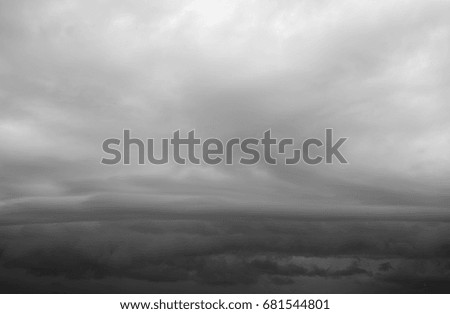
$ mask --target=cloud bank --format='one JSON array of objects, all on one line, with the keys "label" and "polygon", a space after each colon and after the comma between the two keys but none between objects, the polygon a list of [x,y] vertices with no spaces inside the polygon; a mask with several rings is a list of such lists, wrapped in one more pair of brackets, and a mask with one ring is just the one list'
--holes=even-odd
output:
[{"label": "cloud bank", "polygon": [[446,293],[450,291],[450,221],[426,221],[325,219],[313,216],[307,217],[260,215],[207,214],[203,212],[182,214],[163,211],[136,210],[126,218],[123,212],[109,214],[109,220],[104,220],[108,213],[77,214],[85,220],[67,219],[62,223],[51,210],[42,215],[49,220],[45,223],[23,224],[27,219],[15,213],[15,222],[0,228],[0,264],[1,292],[60,292],[166,293],[253,293],[258,292],[273,293]]}]

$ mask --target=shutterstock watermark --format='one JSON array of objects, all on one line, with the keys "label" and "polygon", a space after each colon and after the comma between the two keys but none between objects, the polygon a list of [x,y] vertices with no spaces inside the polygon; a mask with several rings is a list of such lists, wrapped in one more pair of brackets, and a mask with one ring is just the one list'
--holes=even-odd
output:
[{"label": "shutterstock watermark", "polygon": [[333,129],[326,128],[323,139],[309,138],[297,144],[293,138],[284,138],[280,139],[272,137],[271,130],[266,130],[260,138],[232,138],[226,141],[215,138],[208,138],[204,140],[196,137],[195,130],[189,131],[183,138],[178,130],[174,131],[171,138],[162,138],[157,148],[155,144],[155,139],[149,138],[144,141],[138,138],[132,138],[130,130],[125,129],[121,138],[108,138],[102,144],[103,152],[108,156],[101,158],[101,163],[107,165],[114,165],[119,164],[130,165],[134,161],[141,166],[148,163],[157,165],[166,164],[172,161],[178,164],[202,164],[215,165],[223,163],[229,165],[236,163],[244,165],[252,165],[262,162],[273,165],[277,164],[294,165],[302,162],[311,165],[324,164],[331,164],[336,161],[342,164],[348,164],[347,160],[339,150],[348,137],[333,139]]}]

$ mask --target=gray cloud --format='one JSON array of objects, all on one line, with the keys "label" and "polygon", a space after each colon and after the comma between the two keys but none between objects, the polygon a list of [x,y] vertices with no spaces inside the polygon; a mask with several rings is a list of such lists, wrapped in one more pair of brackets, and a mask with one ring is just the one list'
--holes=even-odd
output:
[{"label": "gray cloud", "polygon": [[[266,214],[253,217],[237,217],[232,214],[178,214],[165,211],[150,213],[142,211],[125,213],[105,218],[109,212],[82,214],[88,220],[78,221],[65,214],[66,222],[3,225],[0,229],[0,275],[4,283],[2,289],[10,289],[8,274],[16,273],[15,288],[26,292],[28,283],[39,277],[43,283],[32,289],[47,289],[47,283],[61,283],[60,292],[88,291],[95,288],[91,281],[107,284],[109,280],[116,281],[106,291],[148,292],[169,289],[173,292],[183,292],[186,284],[194,285],[193,291],[255,291],[276,292],[280,285],[292,291],[307,291],[300,284],[306,280],[320,292],[337,292],[344,287],[351,293],[361,288],[351,288],[362,279],[367,281],[363,288],[373,287],[372,292],[419,292],[423,289],[435,292],[447,291],[444,282],[449,282],[449,230],[447,222],[394,221],[369,221],[324,220],[320,218],[280,217]],[[331,284],[320,287],[321,278],[329,280]],[[20,220],[36,221],[33,215],[27,215]],[[122,285],[128,280],[138,281],[142,284]],[[48,212],[53,221],[59,220],[54,213]]]},{"label": "gray cloud", "polygon": [[[450,122],[449,3],[438,1],[342,1],[224,2],[207,0],[127,2],[119,1],[2,0],[0,4],[0,261],[1,291],[140,292],[208,291],[221,292],[337,292],[344,291],[373,292],[449,292],[449,164]],[[278,166],[177,166],[101,166],[101,144],[105,138],[120,137],[124,128],[141,138],[166,138],[179,128],[185,134],[193,128],[201,138],[259,137],[269,127],[276,137],[293,137],[300,141],[310,137],[323,137],[325,128],[333,128],[337,136],[350,137],[343,148],[350,165]]]},{"label": "gray cloud", "polygon": [[[449,131],[446,89],[448,62],[445,52],[448,47],[448,6],[441,2],[376,3],[286,2],[282,4],[232,2],[225,4],[191,1],[126,4],[116,1],[108,2],[72,3],[48,0],[30,3],[23,1],[3,1],[0,43],[2,48],[0,70],[2,108],[1,129],[2,199],[7,203],[29,197],[92,197],[100,193],[153,193],[207,197],[210,203],[261,203],[259,196],[286,194],[271,205],[302,209],[331,206],[328,197],[336,197],[340,208],[353,205],[429,207],[445,207],[446,200],[431,201],[434,196],[449,194],[447,148]],[[189,130],[194,127],[204,137],[256,136],[270,127],[279,136],[307,137],[321,135],[324,127],[332,127],[341,135],[351,139],[345,149],[351,164],[344,169],[336,165],[303,170],[264,167],[237,169],[226,167],[186,169],[184,177],[180,180],[177,167],[127,167],[103,168],[97,163],[101,156],[100,145],[103,139],[119,135],[123,128],[131,128],[138,137],[168,136],[175,129]],[[135,182],[161,177],[166,182],[153,188]],[[401,188],[380,194],[383,188],[395,181],[405,182]],[[410,189],[421,191],[421,197],[412,198]],[[354,190],[363,181],[365,190]],[[214,176],[230,180],[213,181]]]}]

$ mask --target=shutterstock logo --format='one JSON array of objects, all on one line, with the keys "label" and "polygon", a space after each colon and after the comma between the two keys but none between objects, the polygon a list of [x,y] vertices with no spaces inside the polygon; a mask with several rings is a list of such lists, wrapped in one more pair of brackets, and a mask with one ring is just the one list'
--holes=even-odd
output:
[{"label": "shutterstock logo", "polygon": [[[147,163],[158,165],[169,163],[169,159],[178,164],[202,164],[215,165],[223,163],[229,165],[236,163],[244,165],[252,165],[262,162],[273,165],[277,164],[294,165],[301,162],[311,165],[315,165],[323,163],[330,164],[336,161],[342,164],[348,164],[347,160],[339,150],[348,137],[333,140],[333,129],[327,128],[324,133],[324,139],[312,138],[307,139],[297,145],[293,138],[273,138],[270,130],[265,131],[260,138],[232,138],[226,141],[215,138],[208,138],[204,140],[196,137],[195,130],[189,131],[185,137],[181,137],[180,130],[174,131],[171,138],[163,138],[159,140],[160,144],[159,149],[155,149],[155,139],[150,138],[145,141],[131,136],[131,130],[124,129],[122,139],[116,138],[107,138],[102,145],[103,152],[108,156],[101,158],[101,163],[107,165],[115,165],[121,163],[129,166],[135,159],[140,166]],[[137,153],[132,159],[132,146]]]}]

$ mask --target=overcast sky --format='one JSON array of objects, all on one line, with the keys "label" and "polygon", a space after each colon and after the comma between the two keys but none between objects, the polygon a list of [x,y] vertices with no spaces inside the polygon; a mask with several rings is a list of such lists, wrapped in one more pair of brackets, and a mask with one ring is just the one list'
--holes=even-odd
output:
[{"label": "overcast sky", "polygon": [[[260,208],[302,210],[352,210],[360,212],[410,210],[447,210],[449,205],[450,143],[450,54],[449,1],[183,1],[32,1],[2,0],[0,4],[0,203],[2,208],[56,204],[66,207],[88,204],[142,205],[202,208]],[[101,166],[101,143],[105,138],[118,137],[126,127],[137,137],[166,137],[179,128],[183,134],[194,128],[200,137],[222,138],[259,136],[270,127],[276,137],[293,137],[300,140],[314,136],[323,138],[324,128],[334,128],[336,136],[350,137],[342,148],[350,165],[242,166],[153,166]]]},{"label": "overcast sky", "polygon": [[[15,0],[0,0],[0,292],[67,292],[90,293],[209,292],[296,293],[431,292],[450,293],[450,1],[326,1],[322,0],[232,1]],[[298,142],[311,137],[324,138],[325,128],[333,128],[335,137],[348,137],[341,150],[350,164],[290,165],[174,165],[101,165],[103,140],[122,136],[123,129],[130,129],[133,137],[161,139],[180,129],[182,136],[194,128],[200,138],[260,137],[268,128],[276,138],[295,138]]]}]

